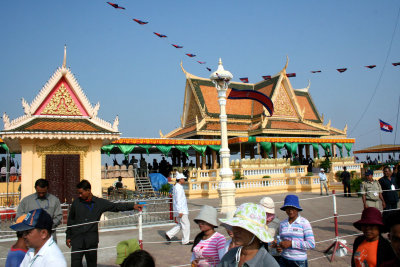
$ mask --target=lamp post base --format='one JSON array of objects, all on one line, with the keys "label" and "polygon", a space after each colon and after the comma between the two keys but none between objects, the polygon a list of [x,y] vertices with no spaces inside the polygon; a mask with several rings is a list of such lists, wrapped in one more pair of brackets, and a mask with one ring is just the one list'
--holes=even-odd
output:
[{"label": "lamp post base", "polygon": [[225,214],[227,219],[228,218],[232,218],[236,209],[235,200],[235,192],[236,190],[234,182],[232,180],[228,181],[227,181],[221,180],[223,181],[220,181],[218,190],[220,198],[220,206],[221,210],[220,213]]}]

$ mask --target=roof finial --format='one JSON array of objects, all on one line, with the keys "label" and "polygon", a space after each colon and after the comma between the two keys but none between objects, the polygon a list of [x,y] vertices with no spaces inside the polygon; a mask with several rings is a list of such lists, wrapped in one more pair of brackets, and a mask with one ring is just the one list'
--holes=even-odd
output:
[{"label": "roof finial", "polygon": [[64,56],[62,68],[66,68],[66,48],[67,48],[65,43],[64,48]]},{"label": "roof finial", "polygon": [[286,62],[285,66],[283,70],[285,70],[285,72],[288,66],[289,59],[287,55],[286,57]]},{"label": "roof finial", "polygon": [[222,65],[222,60],[223,59],[219,58],[219,65]]}]

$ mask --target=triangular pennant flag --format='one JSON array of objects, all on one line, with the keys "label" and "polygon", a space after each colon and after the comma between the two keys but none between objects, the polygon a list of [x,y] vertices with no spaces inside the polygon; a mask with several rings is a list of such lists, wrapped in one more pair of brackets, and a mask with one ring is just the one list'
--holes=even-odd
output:
[{"label": "triangular pennant flag", "polygon": [[287,73],[286,76],[289,77],[296,77],[296,73]]},{"label": "triangular pennant flag", "polygon": [[364,67],[371,69],[372,69],[376,67],[376,65],[369,65]]},{"label": "triangular pennant flag", "polygon": [[347,69],[348,68],[341,68],[336,70],[340,73],[341,73],[345,72]]},{"label": "triangular pennant flag", "polygon": [[190,57],[195,57],[196,55],[188,53],[186,55]]},{"label": "triangular pennant flag", "polygon": [[271,75],[265,75],[267,76],[263,76],[261,77],[265,80],[270,80],[271,79]]},{"label": "triangular pennant flag", "polygon": [[243,77],[245,78],[238,78],[244,83],[248,83],[249,81],[247,77]]},{"label": "triangular pennant flag", "polygon": [[170,44],[176,48],[183,48],[183,46],[181,46],[174,44]]},{"label": "triangular pennant flag", "polygon": [[311,73],[321,73],[321,70],[316,70],[318,71],[311,71]]},{"label": "triangular pennant flag", "polygon": [[161,38],[165,38],[168,36],[155,32],[153,32],[154,34]]},{"label": "triangular pennant flag", "polygon": [[148,22],[145,22],[138,19],[134,19],[132,20],[138,23],[138,24],[143,25],[148,24]]},{"label": "triangular pennant flag", "polygon": [[108,4],[117,9],[126,9],[123,7],[121,7],[117,4],[109,2],[107,2]]}]

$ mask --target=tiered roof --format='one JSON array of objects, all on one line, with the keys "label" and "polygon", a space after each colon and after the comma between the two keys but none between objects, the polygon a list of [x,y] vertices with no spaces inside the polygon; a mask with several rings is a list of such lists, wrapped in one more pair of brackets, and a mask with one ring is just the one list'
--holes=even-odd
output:
[{"label": "tiered roof", "polygon": [[[243,136],[276,136],[299,137],[303,136],[325,138],[346,138],[347,126],[342,130],[332,127],[330,121],[324,125],[324,118],[319,114],[309,91],[309,85],[302,89],[294,89],[286,75],[287,62],[285,67],[276,75],[269,79],[254,84],[233,82],[229,86],[227,92],[228,96],[231,88],[247,90],[255,90],[263,93],[272,99],[274,106],[274,115],[270,117],[267,110],[258,102],[251,100],[233,100],[227,99],[226,110],[228,121],[228,137]],[[216,90],[210,79],[198,77],[187,72],[181,64],[182,69],[186,77],[185,95],[180,127],[165,135],[159,134],[165,138],[199,138],[220,136],[220,124],[219,119],[220,109]]]},{"label": "tiered roof", "polygon": [[94,106],[92,106],[69,68],[66,67],[66,50],[65,48],[63,66],[57,69],[40,91],[31,104],[22,99],[22,104],[25,115],[11,121],[6,113],[3,116],[4,128],[0,134],[3,139],[11,140],[15,140],[27,138],[56,139],[102,139],[107,143],[120,137],[118,129],[118,116],[112,125],[96,116],[100,107],[99,102]]}]

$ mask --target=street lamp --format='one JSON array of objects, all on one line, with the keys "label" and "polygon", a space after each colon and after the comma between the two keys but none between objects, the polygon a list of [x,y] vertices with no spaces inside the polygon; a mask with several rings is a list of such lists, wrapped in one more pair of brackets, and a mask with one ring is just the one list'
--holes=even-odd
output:
[{"label": "street lamp", "polygon": [[220,114],[221,136],[221,144],[220,155],[222,164],[220,170],[221,181],[220,182],[218,188],[219,195],[221,200],[220,204],[221,208],[221,213],[225,213],[228,218],[233,217],[234,212],[236,208],[235,201],[235,185],[232,179],[233,175],[232,169],[230,167],[230,151],[228,147],[227,132],[227,128],[226,101],[226,92],[231,79],[234,77],[229,71],[224,70],[221,59],[219,59],[219,65],[217,70],[210,75],[210,79],[214,84],[217,90],[218,94],[218,100],[220,107]]}]

